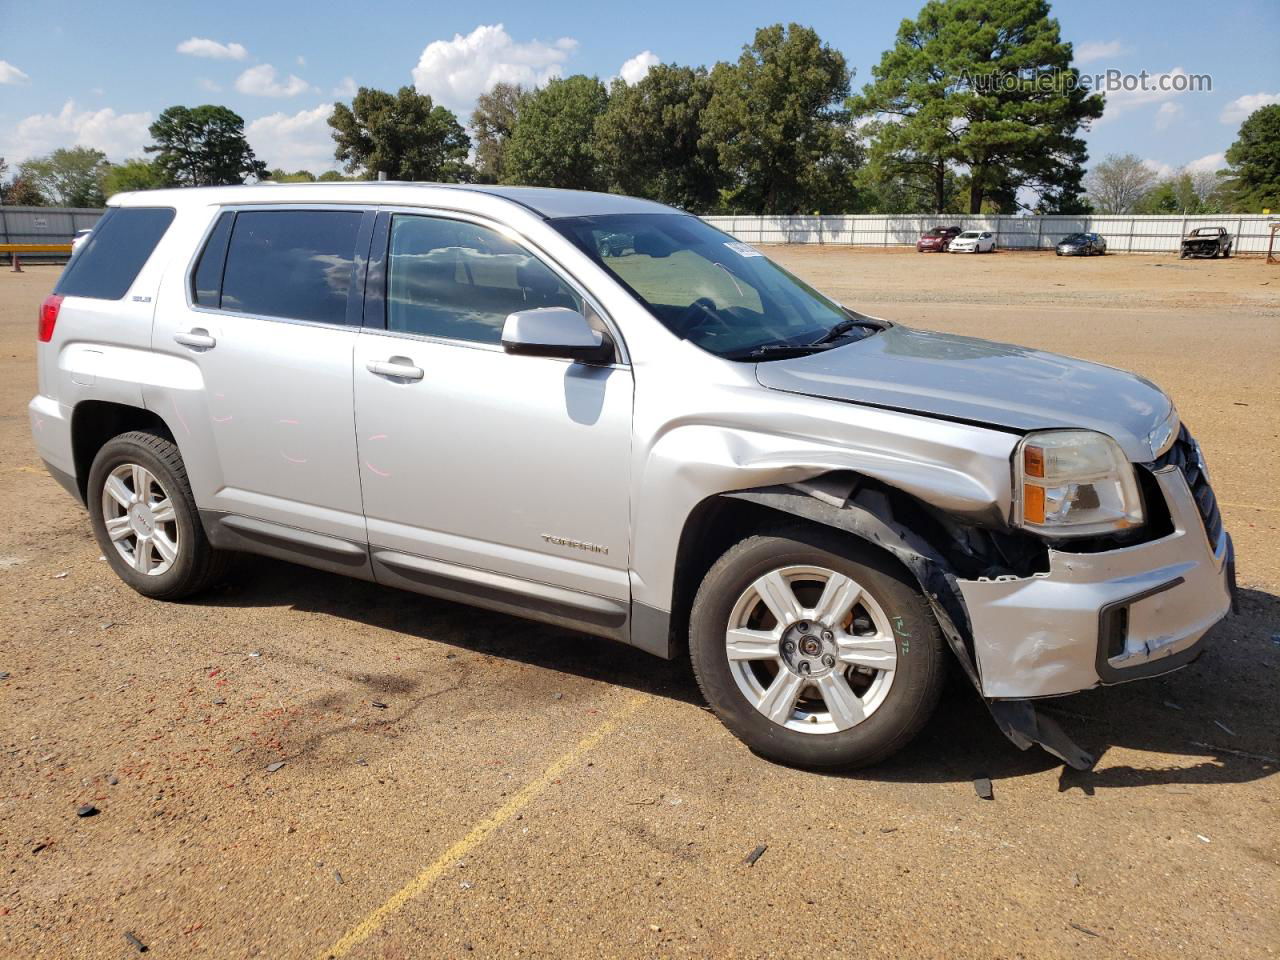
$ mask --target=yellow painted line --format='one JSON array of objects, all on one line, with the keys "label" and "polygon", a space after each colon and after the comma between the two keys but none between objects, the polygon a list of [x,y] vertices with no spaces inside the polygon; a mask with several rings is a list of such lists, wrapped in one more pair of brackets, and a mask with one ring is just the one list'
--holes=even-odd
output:
[{"label": "yellow painted line", "polygon": [[378,930],[389,917],[413,899],[423,893],[454,863],[482,842],[540,794],[567,769],[617,728],[620,722],[646,702],[647,698],[639,694],[632,694],[618,710],[507,800],[504,804],[477,824],[409,882],[352,928],[330,948],[317,955],[317,960],[335,960],[344,956]]}]

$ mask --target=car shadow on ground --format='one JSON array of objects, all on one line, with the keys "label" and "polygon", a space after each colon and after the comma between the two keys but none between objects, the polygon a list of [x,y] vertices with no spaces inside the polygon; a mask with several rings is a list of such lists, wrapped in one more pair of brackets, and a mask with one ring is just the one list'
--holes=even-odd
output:
[{"label": "car shadow on ground", "polygon": [[[955,669],[936,713],[909,747],[874,768],[828,775],[877,781],[931,783],[967,781],[980,776],[1003,779],[1061,768],[1059,789],[1091,795],[1102,788],[1247,782],[1280,772],[1280,721],[1274,708],[1280,681],[1280,644],[1273,640],[1274,625],[1280,622],[1280,597],[1262,591],[1241,590],[1239,613],[1215,629],[1204,655],[1188,668],[1151,680],[1042,701],[1038,706],[1101,762],[1094,771],[1074,771],[1040,749],[1019,751],[999,732],[984,703]],[[685,656],[667,662],[625,645],[503,615],[283,563],[243,557],[230,584],[199,601],[214,606],[243,608],[283,606],[338,618],[601,683],[609,683],[706,709]],[[400,690],[423,706],[440,691],[418,694],[415,682],[395,674],[377,673],[352,678],[381,693]],[[1110,764],[1103,755],[1112,747],[1152,754],[1148,764]]]}]

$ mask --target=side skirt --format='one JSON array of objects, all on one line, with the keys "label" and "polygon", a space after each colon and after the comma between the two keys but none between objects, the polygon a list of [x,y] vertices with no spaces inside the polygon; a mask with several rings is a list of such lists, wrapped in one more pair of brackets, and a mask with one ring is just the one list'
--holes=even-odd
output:
[{"label": "side skirt", "polygon": [[[375,547],[259,519],[211,511],[201,511],[201,520],[214,547],[274,558],[447,600],[627,643],[635,642],[631,635],[632,617],[628,603],[543,583]],[[648,642],[637,644],[650,653],[668,657],[665,613],[642,617]]]},{"label": "side skirt", "polygon": [[371,556],[376,582],[423,594],[625,642],[629,639],[629,612],[626,603],[547,584],[375,547]]}]

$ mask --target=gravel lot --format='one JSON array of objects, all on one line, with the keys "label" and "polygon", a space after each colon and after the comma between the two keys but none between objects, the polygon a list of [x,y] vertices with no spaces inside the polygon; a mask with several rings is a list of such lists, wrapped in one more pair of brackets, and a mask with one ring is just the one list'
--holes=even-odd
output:
[{"label": "gravel lot", "polygon": [[[107,571],[81,511],[44,472],[29,441],[25,405],[34,391],[35,306],[56,280],[55,267],[0,274],[0,503],[9,519],[0,524],[0,956],[128,958],[134,936],[156,957],[820,957],[1275,956],[1280,947],[1280,790],[1280,645],[1280,438],[1280,269],[1257,260],[1194,262],[1135,255],[1073,260],[1032,253],[969,257],[791,247],[769,251],[798,274],[860,309],[903,322],[1039,346],[1136,370],[1168,389],[1205,448],[1238,554],[1243,606],[1199,663],[1166,678],[1057,700],[1050,707],[1085,747],[1104,755],[1093,773],[1071,773],[1038,750],[1020,754],[1000,735],[973,694],[955,682],[935,719],[909,751],[876,770],[827,777],[780,768],[753,757],[701,706],[688,668],[601,641],[294,567],[245,558],[231,584],[196,603],[169,606],[137,598]],[[992,778],[994,801],[977,798],[974,777]]]}]

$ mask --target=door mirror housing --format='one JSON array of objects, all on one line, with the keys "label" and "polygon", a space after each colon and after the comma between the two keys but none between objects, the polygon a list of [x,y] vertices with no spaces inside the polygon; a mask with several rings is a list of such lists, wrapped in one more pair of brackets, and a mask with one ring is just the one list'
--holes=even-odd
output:
[{"label": "door mirror housing", "polygon": [[589,364],[609,364],[616,358],[613,340],[606,333],[593,328],[582,313],[565,307],[545,307],[515,312],[509,315],[504,324],[501,341],[506,353],[546,357],[562,358]]}]

